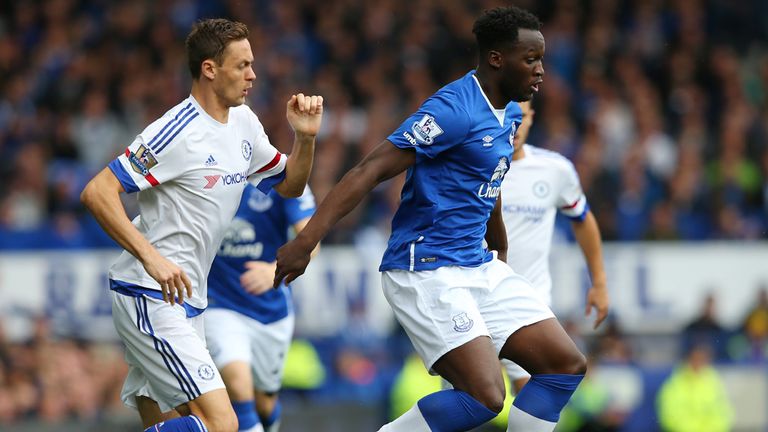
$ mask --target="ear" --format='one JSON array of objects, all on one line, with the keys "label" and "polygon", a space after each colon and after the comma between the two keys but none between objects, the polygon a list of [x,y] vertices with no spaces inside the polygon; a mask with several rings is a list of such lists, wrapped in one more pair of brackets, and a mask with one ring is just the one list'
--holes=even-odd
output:
[{"label": "ear", "polygon": [[493,69],[497,69],[501,68],[503,62],[503,58],[501,52],[496,50],[490,50],[487,55],[487,59],[488,63]]},{"label": "ear", "polygon": [[202,76],[210,80],[213,80],[216,74],[215,69],[215,62],[211,59],[207,59],[202,62],[201,67],[201,76]]}]

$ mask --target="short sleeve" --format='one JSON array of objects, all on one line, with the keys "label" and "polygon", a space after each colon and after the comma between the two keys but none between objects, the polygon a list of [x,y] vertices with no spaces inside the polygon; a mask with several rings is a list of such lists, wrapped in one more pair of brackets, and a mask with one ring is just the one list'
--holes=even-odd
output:
[{"label": "short sleeve", "polygon": [[125,151],[108,165],[110,169],[118,179],[126,192],[135,192],[157,186],[180,176],[185,170],[183,146],[176,143],[165,147],[158,151],[145,144],[144,134],[140,134]]},{"label": "short sleeve", "polygon": [[251,162],[249,169],[249,182],[254,185],[262,192],[266,194],[275,185],[283,181],[285,177],[285,170],[287,157],[272,146],[267,135],[257,117],[250,111],[255,131],[252,144],[246,140],[241,144],[244,146],[251,146],[252,148],[244,148],[243,151],[252,153]]},{"label": "short sleeve", "polygon": [[557,201],[557,205],[561,213],[573,220],[580,221],[584,219],[589,209],[586,198],[583,192],[578,175],[573,164],[569,161],[563,158],[564,165],[562,174],[563,182],[558,195]]},{"label": "short sleeve", "polygon": [[430,158],[434,158],[444,151],[463,142],[468,133],[470,124],[469,116],[459,100],[453,95],[447,92],[437,94],[425,101],[418,111],[406,119],[387,139],[396,146],[404,149],[411,148],[415,149],[418,155]]},{"label": "short sleeve", "polygon": [[316,204],[314,196],[308,186],[306,186],[302,195],[297,198],[291,198],[285,199],[285,213],[286,219],[290,225],[294,225],[296,223],[313,215],[316,208]]}]

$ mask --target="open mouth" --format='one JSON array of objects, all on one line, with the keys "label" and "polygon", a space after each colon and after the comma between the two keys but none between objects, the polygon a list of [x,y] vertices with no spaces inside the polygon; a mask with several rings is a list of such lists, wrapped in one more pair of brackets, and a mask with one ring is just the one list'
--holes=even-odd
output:
[{"label": "open mouth", "polygon": [[539,80],[540,81],[537,81],[530,86],[532,92],[536,93],[539,91],[539,87],[543,81]]}]

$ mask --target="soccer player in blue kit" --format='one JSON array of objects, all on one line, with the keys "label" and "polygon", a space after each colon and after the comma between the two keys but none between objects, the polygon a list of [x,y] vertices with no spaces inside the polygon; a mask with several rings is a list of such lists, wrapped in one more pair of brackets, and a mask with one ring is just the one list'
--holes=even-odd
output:
[{"label": "soccer player in blue kit", "polygon": [[545,45],[538,18],[514,6],[487,11],[473,24],[480,55],[477,69],[437,91],[390,136],[347,173],[321,204],[303,231],[278,251],[275,285],[284,280],[289,282],[304,273],[312,250],[334,223],[356,206],[377,184],[408,170],[400,204],[392,223],[392,233],[380,267],[384,294],[428,369],[449,381],[454,388],[427,395],[398,419],[382,427],[380,431],[467,431],[488,421],[502,411],[505,392],[499,358],[511,359],[531,374],[531,379],[516,398],[510,412],[508,431],[553,431],[561,411],[580,382],[586,370],[586,360],[529,283],[504,263],[508,246],[501,213],[500,186],[512,158],[514,133],[522,118],[519,102],[530,100],[542,82]]},{"label": "soccer player in blue kit", "polygon": [[249,183],[244,191],[237,213],[224,236],[208,277],[208,309],[205,315],[205,335],[214,363],[221,373],[239,422],[239,432],[277,432],[281,410],[277,394],[281,385],[285,359],[293,334],[295,320],[289,289],[284,285],[272,290],[277,249],[288,241],[289,231],[298,232],[305,226],[315,209],[315,200],[309,188],[298,198],[283,198],[272,189],[266,194]]}]

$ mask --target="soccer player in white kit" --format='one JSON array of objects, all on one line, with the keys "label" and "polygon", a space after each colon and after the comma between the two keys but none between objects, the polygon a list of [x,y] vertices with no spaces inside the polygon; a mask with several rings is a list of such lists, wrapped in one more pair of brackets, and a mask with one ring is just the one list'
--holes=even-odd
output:
[{"label": "soccer player in white kit", "polygon": [[499,358],[513,359],[531,373],[531,379],[515,399],[509,414],[508,432],[552,432],[562,410],[586,372],[586,360],[526,279],[506,265],[507,241],[501,211],[500,189],[513,152],[513,138],[523,116],[517,102],[530,100],[543,81],[545,44],[538,18],[516,6],[487,10],[473,25],[478,47],[478,67],[437,91],[340,181],[328,194],[306,226],[294,239],[278,250],[275,286],[284,279],[289,283],[305,271],[313,248],[331,227],[379,183],[406,170],[401,201],[392,222],[392,233],[380,267],[384,295],[427,368],[449,381],[454,388],[427,395],[396,420],[383,426],[380,431],[425,432],[455,432],[471,430],[495,417],[504,407],[505,389]]},{"label": "soccer player in white kit", "polygon": [[[532,125],[534,113],[528,101],[521,105],[523,118],[514,140],[515,148],[509,170],[502,183],[502,212],[508,240],[507,262],[515,271],[528,279],[546,304],[551,305],[551,277],[549,271],[549,256],[556,213],[560,212],[570,219],[574,235],[582,251],[590,273],[592,285],[587,294],[586,305],[586,315],[590,313],[593,306],[596,310],[595,328],[607,317],[609,302],[599,228],[595,218],[589,208],[575,168],[569,160],[558,153],[524,144]],[[508,360],[501,360],[517,394],[531,376],[522,367]]]},{"label": "soccer player in white kit", "polygon": [[[312,168],[315,138],[322,118],[322,96],[293,95],[287,103],[287,118],[296,135],[290,158],[275,150],[255,114],[243,104],[255,78],[247,26],[224,19],[209,19],[196,23],[185,42],[193,81],[190,96],[148,126],[119,157],[92,179],[81,194],[81,199],[106,232],[125,249],[109,271],[113,300],[113,321],[125,347],[129,371],[122,393],[123,402],[138,409],[145,427],[152,431],[237,431],[237,420],[223,384],[206,347],[201,314],[207,306],[207,274],[223,236],[236,211],[247,179],[264,191],[272,187],[283,196],[301,196]],[[139,216],[132,221],[128,220],[118,194],[138,191]]]}]

